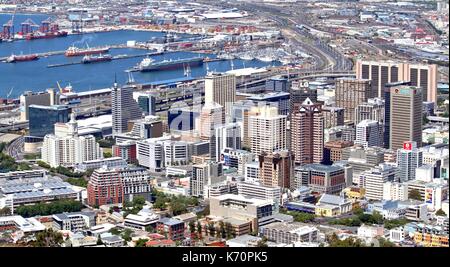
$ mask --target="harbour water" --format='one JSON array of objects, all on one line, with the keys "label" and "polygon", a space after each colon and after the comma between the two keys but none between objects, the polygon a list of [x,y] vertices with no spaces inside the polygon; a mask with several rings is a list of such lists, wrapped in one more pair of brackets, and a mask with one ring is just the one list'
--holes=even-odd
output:
[{"label": "harbour water", "polygon": [[[143,57],[123,59],[93,64],[79,64],[53,68],[48,68],[47,65],[81,61],[81,57],[68,58],[63,55],[56,55],[34,61],[9,64],[0,62],[0,98],[4,98],[12,90],[10,97],[17,97],[25,91],[41,91],[51,87],[55,88],[58,82],[63,86],[71,84],[76,92],[106,88],[112,85],[115,74],[119,83],[125,83],[129,75],[124,71],[139,63]],[[119,31],[84,34],[52,39],[44,39],[28,41],[24,40],[0,43],[0,58],[14,54],[26,54],[65,50],[73,44],[80,47],[88,45],[92,47],[117,44],[124,44],[130,40],[141,42],[149,40],[154,37],[162,37],[166,33],[156,32],[123,30]],[[223,72],[231,69],[234,64],[234,69],[253,67],[261,67],[281,64],[277,62],[264,62],[256,60],[247,61],[237,59],[232,61],[218,61],[191,68],[191,77],[200,77],[205,75],[207,70]],[[144,73],[133,73],[136,82],[144,83],[183,77],[184,69],[173,70]],[[192,57],[199,55],[188,52],[175,52],[151,57],[157,61]],[[110,49],[111,56],[126,54],[130,55],[143,54],[149,51],[139,49],[124,48],[122,49]],[[40,15],[23,15],[19,21],[23,21],[30,16],[36,23],[48,17]],[[0,21],[7,21],[10,15],[0,15]],[[189,35],[182,35],[181,38],[189,38]],[[216,55],[202,55],[212,57]]]}]

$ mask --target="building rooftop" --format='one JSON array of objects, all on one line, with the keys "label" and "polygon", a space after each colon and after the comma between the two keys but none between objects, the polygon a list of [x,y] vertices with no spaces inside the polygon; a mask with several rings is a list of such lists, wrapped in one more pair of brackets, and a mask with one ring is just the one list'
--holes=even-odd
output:
[{"label": "building rooftop", "polygon": [[333,165],[327,165],[315,163],[311,164],[307,164],[303,166],[295,168],[298,169],[305,170],[318,171],[327,172],[327,173],[336,171],[343,170],[343,168],[339,166]]},{"label": "building rooftop", "polygon": [[167,225],[171,225],[169,226],[176,225],[184,222],[177,219],[164,217],[159,220],[159,222],[164,224]]},{"label": "building rooftop", "polygon": [[17,216],[6,216],[0,217],[0,225],[12,224],[22,231],[27,232],[41,231],[45,230],[45,226],[36,219],[34,218],[24,218],[21,216],[15,215]]}]

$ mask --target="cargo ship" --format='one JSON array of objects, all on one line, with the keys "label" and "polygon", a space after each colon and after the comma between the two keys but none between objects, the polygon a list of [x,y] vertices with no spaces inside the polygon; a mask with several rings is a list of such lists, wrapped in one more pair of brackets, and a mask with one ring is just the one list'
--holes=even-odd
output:
[{"label": "cargo ship", "polygon": [[36,32],[28,33],[25,37],[26,40],[45,39],[48,39],[60,37],[65,37],[69,34],[67,32],[63,31],[58,31],[56,32],[49,32],[45,33],[41,32]]},{"label": "cargo ship", "polygon": [[188,66],[191,67],[198,66],[202,65],[204,61],[203,57],[194,57],[192,58],[172,60],[164,60],[160,62],[155,63],[153,59],[149,58],[146,58],[142,60],[134,70],[137,71],[145,72],[152,71],[167,70],[183,68]]},{"label": "cargo ship", "polygon": [[102,55],[101,54],[97,56],[93,55],[85,55],[82,60],[82,63],[85,64],[94,63],[99,62],[112,61],[113,57],[112,56],[108,54]]},{"label": "cargo ship", "polygon": [[109,51],[109,47],[101,48],[89,48],[89,47],[85,49],[78,48],[74,46],[68,48],[65,53],[65,56],[69,57],[80,56],[90,55],[97,54],[101,54],[105,53]]},{"label": "cargo ship", "polygon": [[31,55],[13,55],[9,56],[6,60],[7,63],[11,63],[20,62],[31,61],[39,59],[38,55],[34,54],[29,54]]}]

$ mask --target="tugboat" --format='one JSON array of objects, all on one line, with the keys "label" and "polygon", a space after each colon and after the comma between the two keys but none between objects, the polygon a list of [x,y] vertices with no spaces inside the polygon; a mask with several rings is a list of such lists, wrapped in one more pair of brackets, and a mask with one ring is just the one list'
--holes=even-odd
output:
[{"label": "tugboat", "polygon": [[103,55],[101,55],[97,56],[93,55],[85,55],[82,60],[82,63],[85,64],[94,63],[99,62],[112,61],[113,57],[111,55],[107,54]]}]

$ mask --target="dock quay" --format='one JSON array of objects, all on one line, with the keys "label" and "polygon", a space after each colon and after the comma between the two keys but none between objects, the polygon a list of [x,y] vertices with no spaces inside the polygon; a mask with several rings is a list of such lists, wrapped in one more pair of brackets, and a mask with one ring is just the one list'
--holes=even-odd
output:
[{"label": "dock quay", "polygon": [[[40,58],[44,58],[52,56],[61,55],[65,54],[66,50],[62,50],[58,51],[53,51],[38,53],[32,53],[38,56]],[[127,48],[129,47],[125,44],[120,44],[116,45],[109,45],[105,47],[109,47],[111,49],[116,49]],[[0,57],[0,61],[5,62],[6,60],[9,56],[5,56],[7,57]],[[95,47],[98,48],[103,48],[101,47]]]},{"label": "dock quay", "polygon": [[[116,60],[134,58],[150,56],[157,55],[161,54],[159,53],[144,53],[146,54],[127,55],[117,55],[112,58],[112,60]],[[47,65],[47,68],[51,68],[68,66],[72,65],[83,64],[83,62],[81,61],[78,61],[74,62],[69,62],[57,64],[51,64]]]}]

